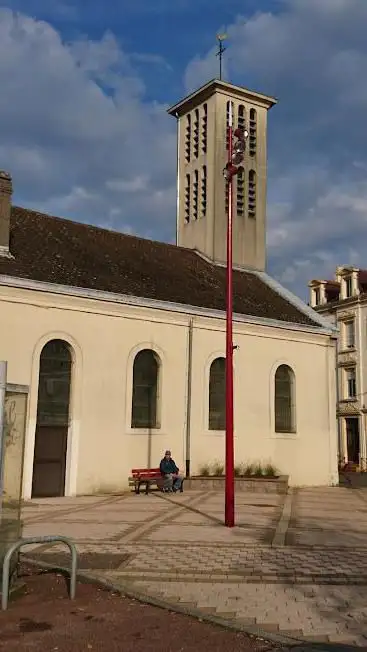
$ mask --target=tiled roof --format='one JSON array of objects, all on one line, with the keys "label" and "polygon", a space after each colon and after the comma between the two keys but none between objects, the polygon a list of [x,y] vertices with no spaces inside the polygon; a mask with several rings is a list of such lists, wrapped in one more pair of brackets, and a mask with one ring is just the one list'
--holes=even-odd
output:
[{"label": "tiled roof", "polygon": [[[81,288],[85,288],[201,307],[209,309],[225,310],[225,269],[209,262],[192,250],[136,237],[68,220],[50,216],[22,208],[12,207],[11,222],[10,250],[14,258],[0,258],[0,274],[15,277]],[[240,314],[314,326],[318,324],[279,294],[254,273],[235,271],[233,280],[234,300],[234,311]]]}]

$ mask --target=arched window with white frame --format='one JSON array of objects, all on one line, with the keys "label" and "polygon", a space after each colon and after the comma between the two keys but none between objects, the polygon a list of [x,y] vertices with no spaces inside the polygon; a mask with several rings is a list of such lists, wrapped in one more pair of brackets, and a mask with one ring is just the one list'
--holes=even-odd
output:
[{"label": "arched window with white frame", "polygon": [[225,430],[226,424],[225,382],[225,357],[218,357],[211,363],[209,375],[209,430]]},{"label": "arched window with white frame", "polygon": [[274,382],[275,386],[274,406],[275,414],[275,433],[296,433],[295,402],[295,375],[291,367],[285,364],[281,364],[276,370]]},{"label": "arched window with white frame", "polygon": [[133,369],[132,413],[131,422],[131,428],[151,428],[156,429],[160,428],[158,415],[159,389],[159,378],[161,363],[157,354],[152,349],[143,349],[137,353],[134,360]]}]

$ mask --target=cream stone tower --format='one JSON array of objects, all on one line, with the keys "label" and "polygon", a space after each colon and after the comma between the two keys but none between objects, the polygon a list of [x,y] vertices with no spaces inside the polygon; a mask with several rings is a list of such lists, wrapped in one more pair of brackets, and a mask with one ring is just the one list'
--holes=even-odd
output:
[{"label": "cream stone tower", "polygon": [[245,127],[249,132],[243,170],[234,180],[233,262],[236,266],[264,270],[266,262],[266,191],[267,169],[267,111],[276,103],[275,99],[220,80],[213,80],[169,109],[168,113],[177,118],[178,126],[177,230],[177,245],[196,249],[215,262],[224,263],[226,259],[226,211],[227,195],[223,169],[227,161],[228,145],[226,136],[230,104],[231,102],[235,127]]}]

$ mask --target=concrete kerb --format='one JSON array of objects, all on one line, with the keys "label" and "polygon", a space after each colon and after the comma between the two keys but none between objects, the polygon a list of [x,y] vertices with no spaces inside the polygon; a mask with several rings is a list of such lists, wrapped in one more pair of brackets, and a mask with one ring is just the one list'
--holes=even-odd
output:
[{"label": "concrete kerb", "polygon": [[[294,638],[263,630],[255,625],[243,625],[213,614],[203,612],[198,609],[180,605],[157,597],[150,596],[135,589],[128,583],[122,581],[114,582],[111,580],[107,580],[91,573],[77,570],[77,577],[80,581],[94,584],[119,594],[130,599],[162,609],[192,617],[200,621],[216,625],[230,630],[244,633],[251,637],[255,637],[262,640],[289,648],[307,649],[307,652],[330,652],[330,648],[321,647],[320,643],[314,646],[304,639]],[[28,558],[24,554],[22,558],[25,563],[47,570],[53,570],[64,574],[68,569],[57,565]]]},{"label": "concrete kerb", "polygon": [[283,547],[285,544],[286,537],[288,530],[292,512],[293,497],[294,493],[293,488],[288,488],[288,489],[283,506],[282,512],[277,526],[274,535],[272,542],[272,547]]}]

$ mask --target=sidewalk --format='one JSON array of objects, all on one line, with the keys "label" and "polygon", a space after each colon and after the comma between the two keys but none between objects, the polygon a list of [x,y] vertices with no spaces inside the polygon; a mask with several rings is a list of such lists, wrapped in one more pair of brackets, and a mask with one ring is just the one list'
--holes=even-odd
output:
[{"label": "sidewalk", "polygon": [[[190,491],[174,496],[163,494],[68,498],[33,501],[24,508],[25,536],[60,534],[71,537],[77,542],[80,555],[79,567],[122,586],[129,585],[144,593],[174,603],[187,604],[202,611],[223,615],[235,622],[305,639],[367,646],[367,493],[364,489],[329,488],[299,490],[288,496],[242,493],[236,496],[236,528],[223,528],[223,495],[216,492]],[[37,549],[37,555],[45,561],[68,564],[68,558],[62,548],[44,546]]]}]

